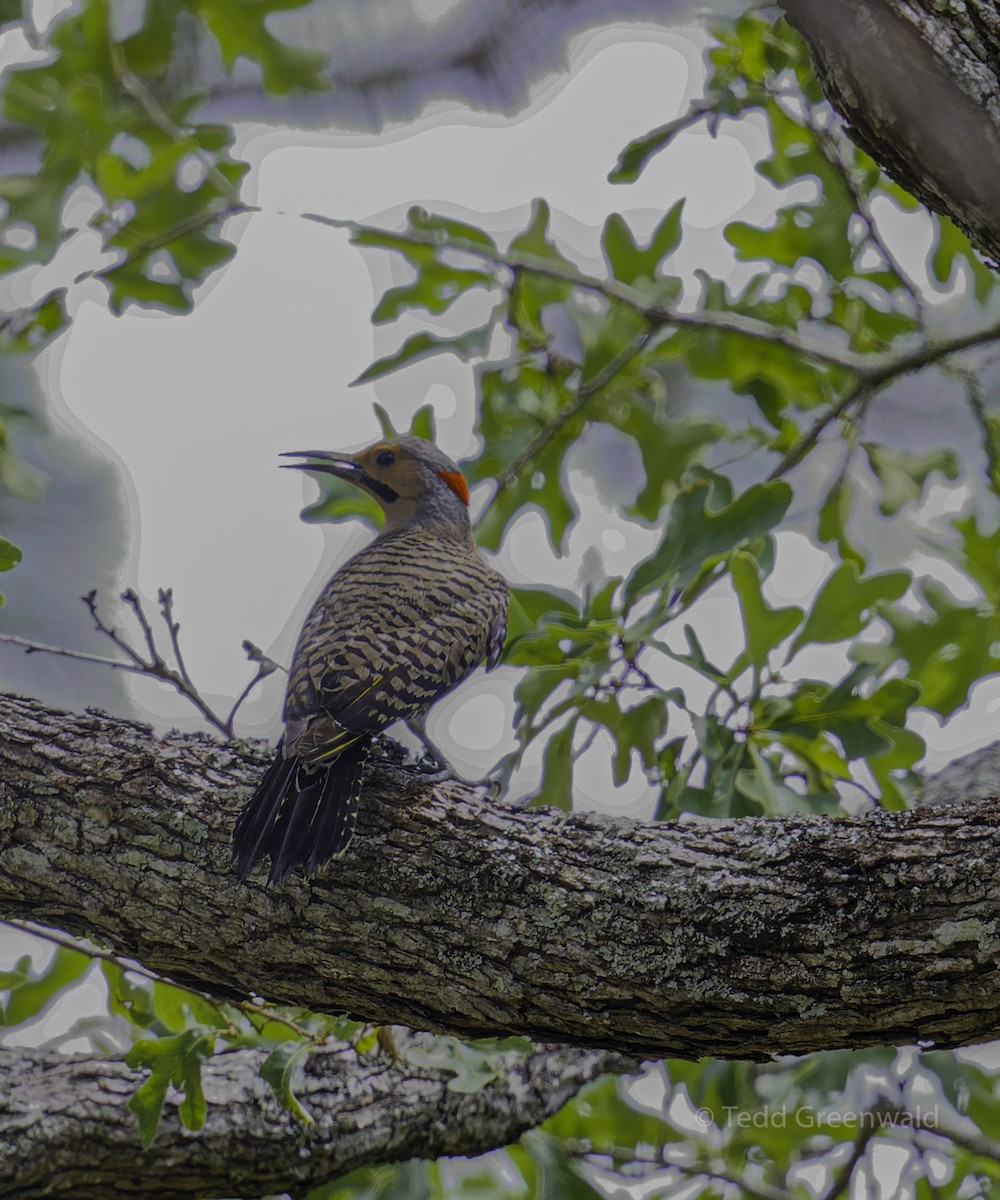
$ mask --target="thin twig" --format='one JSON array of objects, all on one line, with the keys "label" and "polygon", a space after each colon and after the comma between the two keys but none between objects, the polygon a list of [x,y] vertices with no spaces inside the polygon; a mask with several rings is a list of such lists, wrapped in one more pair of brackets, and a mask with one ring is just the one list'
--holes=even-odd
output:
[{"label": "thin twig", "polygon": [[742,1177],[730,1175],[722,1171],[709,1168],[704,1166],[690,1165],[669,1161],[665,1165],[689,1177],[702,1177],[729,1184],[739,1189],[742,1194],[752,1197],[756,1200],[793,1200],[793,1194],[787,1190],[775,1188],[762,1183],[753,1183]]},{"label": "thin twig", "polygon": [[127,652],[137,665],[136,673],[145,675],[170,684],[177,692],[186,697],[211,724],[229,740],[234,736],[231,724],[219,717],[194,686],[177,671],[169,666],[158,651],[149,621],[146,617],[138,594],[132,589],[127,589],[120,598],[132,608],[142,631],[149,651],[149,660],[145,660],[125,641],[103,624],[97,612],[95,591],[83,598],[94,618],[99,630],[109,636],[114,643]]},{"label": "thin twig", "polygon": [[847,1159],[833,1172],[828,1187],[819,1200],[836,1200],[849,1187],[855,1170],[866,1152],[869,1143],[875,1135],[876,1131],[874,1124],[866,1127],[862,1122],[862,1127]]},{"label": "thin twig", "polygon": [[125,640],[119,637],[114,629],[104,624],[97,611],[96,602],[97,592],[93,589],[81,598],[91,615],[98,630],[107,637],[120,649],[127,655],[141,672],[146,672],[147,664]]},{"label": "thin twig", "polygon": [[823,156],[839,174],[859,216],[863,219],[867,228],[869,239],[881,255],[887,267],[896,274],[914,305],[918,322],[923,326],[926,314],[921,291],[884,239],[871,208],[870,199],[859,184],[853,165],[845,157],[845,152],[851,152],[844,138],[827,129],[818,127],[811,118],[808,125],[816,138],[817,145]]},{"label": "thin twig", "polygon": [[[182,144],[193,140],[173,120],[141,78],[134,73],[127,63],[121,42],[110,42],[112,68],[124,91],[133,97],[153,124],[175,143]],[[199,160],[217,190],[233,204],[238,204],[240,199],[239,188],[223,174],[210,154],[195,143],[191,151]]]},{"label": "thin twig", "polygon": [[144,667],[101,656],[36,642],[10,634],[0,634],[0,643],[15,645],[24,648],[26,654],[45,653],[97,664],[115,669],[138,674],[145,673]]},{"label": "thin twig", "polygon": [[267,656],[248,640],[244,640],[243,648],[249,660],[257,663],[257,671],[238,696],[228,714],[226,720],[226,724],[231,727],[236,713],[257,683],[263,680],[276,671],[285,669]]},{"label": "thin twig", "polygon": [[181,677],[188,685],[193,686],[182,656],[178,635],[180,626],[173,619],[173,593],[172,588],[159,588],[158,593],[158,600],[162,617],[167,628],[178,671]]},{"label": "thin twig", "polygon": [[639,354],[643,351],[658,331],[650,327],[635,337],[632,343],[611,360],[585,384],[580,386],[574,400],[559,411],[556,415],[536,436],[523,451],[514,458],[497,476],[495,489],[477,516],[474,524],[478,526],[500,494],[516,480],[520,473],[537,455],[573,418],[580,413],[590,400],[606,386]]},{"label": "thin twig", "polygon": [[836,420],[845,414],[852,405],[864,403],[871,391],[871,384],[864,378],[859,378],[840,400],[823,414],[786,454],[767,478],[773,480],[780,478],[793,468],[805,457],[828,427]]},{"label": "thin twig", "polygon": [[149,655],[149,667],[154,668],[161,668],[168,670],[167,664],[160,655],[156,646],[151,625],[145,615],[140,598],[134,589],[129,588],[121,594],[121,599],[132,608],[144,637]]},{"label": "thin twig", "polygon": [[780,345],[820,362],[852,371],[863,370],[870,357],[839,348],[828,340],[812,339],[740,313],[705,310],[690,312],[679,310],[663,300],[653,299],[645,292],[616,280],[591,276],[569,263],[558,263],[531,253],[509,251],[504,253],[464,239],[454,238],[445,243],[433,235],[412,231],[391,231],[312,213],[303,213],[301,218],[349,231],[352,235],[370,233],[406,243],[462,253],[511,271],[522,271],[561,281],[619,302],[636,311],[658,326],[691,327],[738,334]]},{"label": "thin twig", "polygon": [[1000,489],[1000,462],[998,462],[995,438],[991,429],[980,379],[970,372],[962,372],[962,377],[969,405],[980,429],[983,449],[987,464],[987,477],[994,490]]},{"label": "thin twig", "polygon": [[732,333],[783,347],[812,360],[850,372],[874,387],[975,346],[1000,340],[1000,320],[980,329],[938,341],[923,338],[915,350],[860,355],[829,340],[829,326],[821,337],[811,337],[741,313],[711,310],[683,311],[666,302],[619,281],[591,276],[568,263],[559,263],[528,253],[496,250],[458,237],[442,242],[436,234],[416,231],[391,231],[312,213],[301,214],[301,218],[348,231],[353,235],[374,234],[399,242],[458,252],[512,271],[520,270],[555,279],[601,295],[635,310],[657,327],[673,326]]},{"label": "thin twig", "polygon": [[254,676],[238,696],[225,718],[219,716],[201,694],[188,675],[180,650],[178,636],[179,625],[172,621],[172,589],[159,590],[161,609],[167,626],[178,667],[173,669],[158,651],[153,631],[142,605],[141,599],[132,588],[121,594],[121,599],[132,608],[143,634],[149,656],[148,661],[124,638],[102,620],[97,608],[96,591],[91,591],[82,598],[95,623],[97,630],[110,640],[130,661],[124,661],[50,645],[8,634],[0,634],[0,642],[22,647],[26,654],[45,653],[100,665],[151,678],[169,684],[180,694],[189,700],[208,722],[228,739],[234,739],[233,723],[237,712],[255,686],[280,667],[250,642],[244,642],[243,647],[249,659],[258,665]]}]

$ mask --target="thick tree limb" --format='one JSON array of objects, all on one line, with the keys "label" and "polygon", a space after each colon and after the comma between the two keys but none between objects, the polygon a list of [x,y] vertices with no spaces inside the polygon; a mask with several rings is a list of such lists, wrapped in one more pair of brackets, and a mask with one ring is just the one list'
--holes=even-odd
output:
[{"label": "thick tree limb", "polygon": [[251,994],[372,1020],[464,1035],[523,1033],[537,1040],[600,1046],[642,1056],[762,1058],[771,1054],[922,1040],[950,1047],[1000,1036],[1000,809],[991,801],[848,821],[813,818],[641,824],[582,814],[505,809],[457,785],[430,791],[398,763],[381,763],[368,782],[360,831],[347,857],[319,878],[273,888],[238,886],[229,874],[228,845],[233,818],[263,761],[258,751],[187,734],[157,739],[144,727],[96,714],[63,714],[26,699],[0,698],[0,915],[25,918],[96,938],[155,969],[222,994]]},{"label": "thick tree limb", "polygon": [[1000,27],[996,0],[963,0],[962,4],[922,0],[781,0],[782,9],[810,43],[826,96],[851,125],[852,138],[904,186],[933,210],[951,216],[985,257],[1000,262]]},{"label": "thick tree limb", "polygon": [[525,1058],[511,1057],[507,1071],[473,1095],[446,1090],[447,1075],[398,1063],[360,1061],[352,1049],[340,1044],[316,1050],[305,1062],[296,1093],[315,1121],[307,1126],[282,1108],[257,1074],[264,1052],[244,1050],[216,1056],[205,1063],[203,1078],[208,1106],[206,1125],[195,1135],[180,1126],[176,1101],[168,1098],[153,1146],[141,1151],[135,1119],[125,1104],[144,1076],[112,1058],[75,1058],[45,1051],[16,1051],[17,1071],[0,1071],[0,1195],[26,1200],[36,1197],[106,1200],[107,1196],[146,1196],[160,1200],[205,1196],[255,1197],[274,1192],[302,1195],[307,1189],[362,1165],[410,1158],[476,1154],[509,1143],[559,1109],[582,1085],[606,1070],[627,1067],[618,1056],[601,1051],[539,1046]]}]

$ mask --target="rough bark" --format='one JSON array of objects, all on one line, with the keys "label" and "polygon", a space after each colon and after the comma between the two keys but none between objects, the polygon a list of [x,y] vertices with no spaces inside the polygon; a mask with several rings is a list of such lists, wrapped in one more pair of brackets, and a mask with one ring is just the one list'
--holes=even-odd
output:
[{"label": "rough bark", "polygon": [[833,106],[848,120],[854,140],[907,189],[935,211],[950,215],[991,262],[1000,260],[1000,18],[994,0],[798,0],[781,0],[782,9],[810,43],[822,85]]},{"label": "rough bark", "polygon": [[315,1122],[306,1126],[281,1107],[257,1073],[264,1053],[246,1050],[218,1056],[205,1063],[203,1078],[208,1106],[205,1127],[195,1135],[181,1126],[175,1100],[168,1097],[154,1143],[146,1152],[140,1149],[135,1119],[125,1105],[143,1077],[114,1058],[72,1058],[44,1051],[17,1051],[18,1070],[0,1074],[0,1195],[26,1200],[35,1197],[105,1200],[109,1196],[146,1196],[160,1200],[206,1196],[255,1197],[274,1192],[301,1195],[309,1188],[364,1164],[444,1155],[475,1154],[515,1140],[523,1131],[550,1116],[584,1084],[603,1071],[625,1066],[617,1056],[600,1051],[538,1046],[528,1057],[511,1059],[505,1072],[473,1096],[447,1090],[445,1075],[397,1063],[361,1062],[350,1048],[339,1045],[316,1050],[304,1063],[296,1092]]},{"label": "rough bark", "polygon": [[276,887],[238,886],[229,874],[228,843],[233,819],[262,762],[260,751],[187,734],[158,739],[142,726],[100,715],[60,713],[25,699],[0,698],[0,915],[26,918],[97,939],[157,970],[220,994],[249,994],[377,1021],[468,1036],[509,1033],[648,1056],[763,1058],[775,1054],[921,1040],[951,1047],[1000,1036],[1000,813],[991,801],[845,820],[810,818],[645,824],[584,814],[508,809],[457,785],[430,790],[396,761],[378,763],[369,779],[359,833],[347,857],[318,878]]}]

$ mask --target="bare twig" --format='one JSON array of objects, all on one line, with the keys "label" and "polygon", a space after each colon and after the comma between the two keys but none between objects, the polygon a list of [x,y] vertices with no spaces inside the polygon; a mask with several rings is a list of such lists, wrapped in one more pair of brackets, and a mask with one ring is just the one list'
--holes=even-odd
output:
[{"label": "bare twig", "polygon": [[121,594],[121,599],[132,608],[145,640],[149,656],[149,664],[151,668],[161,668],[166,669],[166,664],[156,646],[151,625],[145,615],[140,598],[134,589],[129,588]]},{"label": "bare twig", "polygon": [[45,653],[100,665],[152,678],[171,685],[180,694],[188,699],[207,721],[228,739],[235,738],[233,724],[238,710],[256,685],[280,667],[251,643],[246,641],[242,645],[249,660],[257,664],[257,671],[241,692],[224,718],[218,715],[192,682],[181,655],[178,636],[179,626],[173,619],[173,589],[160,589],[158,597],[177,666],[173,668],[158,650],[153,630],[143,608],[141,599],[134,589],[127,589],[120,597],[134,612],[145,642],[148,658],[144,657],[112,627],[106,624],[98,612],[96,591],[89,592],[82,599],[92,617],[99,632],[109,639],[130,661],[125,661],[49,645],[8,634],[0,634],[0,642],[23,647],[26,654]]},{"label": "bare twig", "polygon": [[142,673],[142,668],[135,665],[106,657],[49,645],[32,641],[12,634],[0,634],[0,643],[15,645],[24,648],[26,654],[45,653],[93,663],[111,668],[134,673]]},{"label": "bare twig", "polygon": [[146,670],[146,664],[129,643],[119,637],[114,629],[104,624],[98,613],[96,605],[97,590],[93,589],[81,598],[88,609],[98,630],[107,637],[132,660],[136,667],[142,671]]},{"label": "bare twig", "polygon": [[162,589],[158,589],[158,600],[162,616],[167,628],[178,671],[182,679],[188,684],[193,686],[182,656],[178,635],[180,626],[173,619],[173,593],[172,588]]},{"label": "bare twig", "polygon": [[257,664],[257,671],[238,696],[228,714],[225,723],[231,727],[237,711],[255,686],[264,679],[276,671],[285,669],[266,655],[249,640],[244,640],[242,646],[249,660]]}]

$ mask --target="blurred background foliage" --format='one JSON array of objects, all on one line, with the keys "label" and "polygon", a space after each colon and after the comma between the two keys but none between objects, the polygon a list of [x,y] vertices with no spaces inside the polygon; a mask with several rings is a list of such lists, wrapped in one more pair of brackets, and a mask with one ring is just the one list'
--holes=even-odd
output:
[{"label": "blurred background foliage", "polygon": [[[756,170],[777,189],[774,219],[760,227],[734,220],[724,231],[736,265],[726,280],[702,272],[695,291],[670,266],[685,234],[683,204],[672,207],[642,236],[618,213],[602,229],[602,269],[584,266],[551,233],[548,205],[538,199],[527,227],[501,243],[488,229],[413,207],[402,229],[350,228],[363,253],[396,255],[406,274],[380,297],[371,320],[403,335],[361,378],[372,382],[435,354],[454,354],[476,374],[475,454],[466,462],[478,542],[495,552],[527,513],[539,517],[558,555],[579,513],[580,446],[596,436],[612,439],[635,484],[614,512],[647,548],[620,578],[594,571],[573,590],[515,586],[506,662],[518,670],[515,749],[497,768],[515,791],[527,755],[541,758],[534,803],[572,808],[580,760],[608,754],[615,786],[643,777],[656,817],[852,812],[905,806],[917,788],[924,743],[912,725],[918,713],[946,722],[1000,666],[1000,419],[990,403],[989,351],[1000,338],[997,280],[950,221],[924,211],[854,146],[821,95],[803,43],[770,7],[713,26],[704,97],[686,114],[625,147],[611,177],[626,188],[682,129],[752,121],[768,142]],[[317,1197],[574,1197],[744,1194],[763,1200],[866,1192],[960,1200],[988,1194],[1000,1173],[1000,1093],[989,1050],[976,1058],[917,1047],[754,1064],[665,1062],[635,1084],[603,1079],[517,1145],[478,1160],[372,1166],[312,1193]],[[328,88],[321,54],[276,39],[265,18],[286,4],[150,0],[126,29],[105,0],[87,0],[52,25],[39,57],[3,77],[3,116],[42,140],[39,169],[1,179],[0,260],[33,297],[2,320],[0,349],[20,355],[46,344],[67,322],[60,258],[86,241],[113,310],[137,303],[185,313],[197,287],[234,255],[219,226],[243,207],[232,126],[198,120],[198,90],[172,85],[180,27],[199,23],[226,65],[249,58],[269,93]],[[43,968],[26,957],[0,976],[6,1041],[17,1045],[87,972],[103,975],[109,1009],[69,1033],[151,1072],[131,1103],[148,1142],[170,1083],[185,1093],[180,1116],[194,1130],[205,1120],[199,1064],[225,1046],[268,1046],[265,1078],[307,1120],[294,1094],[295,1067],[319,1039],[344,1036],[373,1051],[374,1034],[346,1018],[226,1002],[180,990],[121,963],[60,944]],[[933,370],[949,377],[979,435],[976,462],[962,462],[959,444],[916,451],[877,415],[902,379]],[[480,1087],[517,1046],[438,1039],[421,1060],[453,1072],[456,1087]],[[807,604],[783,603],[775,572],[807,544],[825,554],[825,575]],[[375,519],[371,504],[330,483],[306,520]],[[0,483],[15,490],[32,488],[0,430]],[[722,644],[699,616],[720,595],[730,600]],[[434,412],[422,408],[406,431],[434,436]],[[16,566],[20,551],[0,541],[0,570]],[[5,22],[24,19],[17,3],[2,6]]]}]

